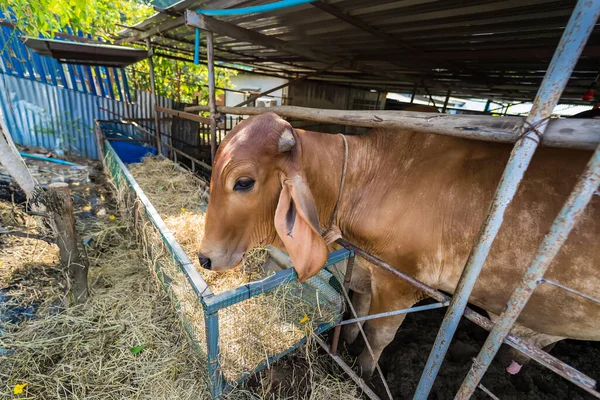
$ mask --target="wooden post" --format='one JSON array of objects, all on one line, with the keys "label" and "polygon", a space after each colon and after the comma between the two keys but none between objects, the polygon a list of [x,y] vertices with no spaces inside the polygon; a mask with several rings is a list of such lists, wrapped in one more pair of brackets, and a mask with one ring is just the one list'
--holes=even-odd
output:
[{"label": "wooden post", "polygon": [[75,222],[71,197],[68,184],[63,182],[49,184],[45,200],[46,206],[52,217],[57,235],[57,243],[60,253],[60,259],[61,263],[68,273],[69,304],[77,304],[85,302],[88,297],[88,285],[87,281],[88,267],[81,255],[79,251],[77,234],[75,226]]},{"label": "wooden post", "polygon": [[211,165],[213,165],[216,153],[216,112],[217,114],[215,91],[215,79],[214,60],[213,33],[209,31],[207,33],[207,51],[208,73],[209,95],[210,128],[211,159]]},{"label": "wooden post", "polygon": [[451,93],[451,90],[448,90],[447,93],[447,95],[444,102],[442,110],[442,113],[445,113],[447,108]]},{"label": "wooden post", "polygon": [[[147,38],[146,41],[148,53],[148,59],[150,75],[150,81],[152,93],[154,98],[154,102],[155,106],[158,106],[158,97],[156,89],[155,78],[154,66],[153,61],[153,51],[151,46],[151,42],[150,38]],[[158,154],[162,156],[161,141],[161,137],[159,119],[157,110],[153,110],[155,123],[156,145]]]},{"label": "wooden post", "polygon": [[98,157],[101,162],[103,162],[105,157],[104,146],[104,140],[102,131],[99,123],[97,119],[94,122],[94,131],[97,144],[98,148]]}]

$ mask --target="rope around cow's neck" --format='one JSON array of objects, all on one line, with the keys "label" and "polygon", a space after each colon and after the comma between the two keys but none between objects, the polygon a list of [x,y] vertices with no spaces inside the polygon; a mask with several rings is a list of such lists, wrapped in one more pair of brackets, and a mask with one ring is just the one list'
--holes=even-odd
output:
[{"label": "rope around cow's neck", "polygon": [[335,222],[340,205],[344,187],[345,183],[345,179],[347,170],[348,158],[349,151],[348,148],[348,143],[346,137],[342,134],[338,134],[342,137],[344,145],[344,156],[342,172],[340,186],[337,200],[335,206],[328,228],[324,231],[324,235],[330,232]]}]

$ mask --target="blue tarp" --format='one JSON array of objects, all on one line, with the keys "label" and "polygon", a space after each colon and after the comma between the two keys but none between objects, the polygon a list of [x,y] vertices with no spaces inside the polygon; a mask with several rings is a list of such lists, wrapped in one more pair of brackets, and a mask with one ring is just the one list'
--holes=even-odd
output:
[{"label": "blue tarp", "polygon": [[127,164],[134,163],[139,163],[147,154],[156,155],[157,153],[156,149],[146,145],[135,142],[117,141],[113,141],[111,144],[113,148],[123,162]]}]

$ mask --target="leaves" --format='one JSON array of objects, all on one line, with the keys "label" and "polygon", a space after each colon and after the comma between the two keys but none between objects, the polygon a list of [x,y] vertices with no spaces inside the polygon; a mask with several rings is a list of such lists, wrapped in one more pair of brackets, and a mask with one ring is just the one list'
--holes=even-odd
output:
[{"label": "leaves", "polygon": [[39,35],[47,37],[52,36],[54,32],[70,27],[74,32],[78,30],[107,38],[118,28],[114,23],[134,24],[152,15],[153,11],[150,2],[142,0],[5,0],[0,3],[0,10],[5,14],[5,18],[15,24],[17,28],[28,35],[35,37]]},{"label": "leaves", "polygon": [[129,349],[132,354],[135,355],[136,355],[143,351],[147,346],[146,344],[141,344],[143,345],[140,345],[133,347]]},{"label": "leaves", "polygon": [[[122,29],[116,23],[131,26],[149,17],[154,12],[150,0],[0,0],[0,10],[4,15],[3,19],[15,24],[16,28],[26,35],[35,37],[40,36],[51,37],[58,31],[84,32],[110,40],[115,37],[117,32]],[[205,105],[208,101],[208,72],[206,66],[163,57],[156,55],[153,59],[155,65],[156,85],[158,94],[175,100],[179,102],[192,103],[196,100]],[[149,65],[147,59],[126,68],[127,78],[135,89],[150,91]],[[231,87],[230,77],[236,75],[236,71],[216,67],[215,78],[217,87]],[[190,56],[161,48],[156,50],[166,55],[182,57]],[[223,91],[217,90],[216,94],[217,98],[225,96]],[[201,56],[205,55],[204,42]]]},{"label": "leaves", "polygon": [[[153,57],[157,94],[185,103],[191,103],[199,99],[200,104],[206,104],[208,100],[208,71],[206,65],[196,65],[191,62],[186,62],[162,57],[158,54]],[[137,89],[145,91],[151,91],[148,60],[143,60],[126,69],[129,82]],[[230,77],[237,75],[237,71],[219,68],[215,69],[215,87],[232,87]],[[161,53],[183,57],[184,55],[162,49],[158,49]],[[225,96],[223,91],[217,89],[216,94],[217,98]]]}]

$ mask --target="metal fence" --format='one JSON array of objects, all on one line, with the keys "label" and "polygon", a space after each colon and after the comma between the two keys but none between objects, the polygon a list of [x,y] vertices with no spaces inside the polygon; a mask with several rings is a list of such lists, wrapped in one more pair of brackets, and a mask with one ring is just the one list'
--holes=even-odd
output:
[{"label": "metal fence", "polygon": [[[103,119],[138,118],[143,125],[150,129],[154,129],[153,109],[155,102],[154,97],[151,93],[138,91],[135,92],[136,103],[130,103],[96,95],[4,74],[0,74],[0,103],[10,133],[15,143],[26,146],[40,146],[57,152],[68,151],[94,159],[98,159],[98,150],[94,135],[94,120]],[[172,107],[173,101],[163,97],[158,97],[158,104],[164,107]],[[161,125],[162,132],[170,130],[170,121],[162,120]]]},{"label": "metal fence", "polygon": [[[129,86],[124,69],[118,68],[60,63],[53,58],[41,56],[36,53],[23,44],[23,38],[21,33],[13,27],[4,14],[0,12],[0,73],[50,85],[71,89],[75,91],[122,101],[132,101]],[[56,33],[55,39],[59,40],[85,42],[105,42],[99,37],[94,40],[91,35],[87,35],[80,31],[76,34],[68,27],[66,32]]]}]

